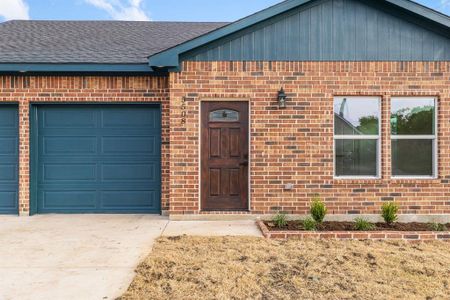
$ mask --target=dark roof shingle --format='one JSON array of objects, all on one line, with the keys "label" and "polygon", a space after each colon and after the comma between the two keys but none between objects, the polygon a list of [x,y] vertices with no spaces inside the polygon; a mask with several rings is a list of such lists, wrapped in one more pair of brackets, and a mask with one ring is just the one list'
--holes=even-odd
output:
[{"label": "dark roof shingle", "polygon": [[228,24],[226,23],[160,22],[103,21],[9,21],[0,24],[0,63],[77,63],[116,64],[144,64],[148,62],[147,57]]}]

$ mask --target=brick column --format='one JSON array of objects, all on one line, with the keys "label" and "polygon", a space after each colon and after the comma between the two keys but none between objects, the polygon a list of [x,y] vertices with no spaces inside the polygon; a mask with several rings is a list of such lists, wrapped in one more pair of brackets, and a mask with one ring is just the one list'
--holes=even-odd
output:
[{"label": "brick column", "polygon": [[30,137],[29,110],[29,104],[24,98],[19,101],[19,215],[24,216],[28,216],[30,212],[30,169],[29,165],[30,157]]}]

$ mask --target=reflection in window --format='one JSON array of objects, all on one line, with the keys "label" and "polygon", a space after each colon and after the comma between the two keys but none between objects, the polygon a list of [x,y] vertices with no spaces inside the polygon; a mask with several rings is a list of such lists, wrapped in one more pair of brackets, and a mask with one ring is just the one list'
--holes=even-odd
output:
[{"label": "reflection in window", "polygon": [[335,176],[377,176],[377,148],[378,150],[377,140],[336,140],[335,145],[336,167]]},{"label": "reflection in window", "polygon": [[377,177],[379,173],[378,171],[379,141],[380,137],[379,133],[380,105],[380,99],[377,97],[338,97],[334,99],[334,115],[335,163],[335,177]]},{"label": "reflection in window", "polygon": [[434,99],[410,98],[393,98],[391,106],[391,130],[393,135],[433,135],[435,130],[434,125],[435,106]]},{"label": "reflection in window", "polygon": [[335,135],[378,135],[379,131],[379,98],[371,98],[363,97],[359,98],[353,97],[351,98],[336,98],[334,103],[335,121]]},{"label": "reflection in window", "polygon": [[433,141],[431,140],[397,139],[392,139],[392,176],[424,176],[433,177]]},{"label": "reflection in window", "polygon": [[218,110],[211,112],[209,117],[210,121],[217,122],[234,122],[239,121],[239,112],[232,110],[224,109],[220,109],[222,110]]},{"label": "reflection in window", "polygon": [[434,98],[409,98],[393,98],[391,102],[391,135],[392,143],[391,147],[392,163],[392,176],[415,177],[432,177],[436,175],[435,164],[437,160],[435,153],[437,145],[436,132],[436,104]]}]

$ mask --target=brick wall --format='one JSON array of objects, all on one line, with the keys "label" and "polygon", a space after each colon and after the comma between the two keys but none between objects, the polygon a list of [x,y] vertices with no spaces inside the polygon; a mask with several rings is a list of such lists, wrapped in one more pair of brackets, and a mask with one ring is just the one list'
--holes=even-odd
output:
[{"label": "brick wall", "polygon": [[163,77],[99,77],[80,77],[74,76],[70,77],[54,76],[50,77],[42,76],[0,76],[0,102],[13,102],[19,104],[19,192],[19,208],[20,214],[29,214],[29,188],[30,184],[29,167],[29,125],[29,107],[32,102],[71,102],[75,103],[90,102],[161,102],[162,108],[162,210],[168,209],[169,201],[169,167],[168,163],[169,155],[169,112],[168,89],[168,79]]},{"label": "brick wall", "polygon": [[[245,62],[185,62],[181,73],[171,73],[170,78],[170,172],[171,214],[199,214],[199,102],[204,98],[250,99],[251,115],[251,162],[250,166],[251,186],[251,212],[257,214],[271,213],[280,210],[298,214],[306,214],[311,196],[318,193],[326,200],[330,214],[377,214],[383,201],[395,200],[400,202],[402,214],[450,214],[450,62]],[[381,179],[367,180],[333,180],[333,96],[364,95],[382,97],[382,156]],[[411,180],[391,179],[390,142],[390,97],[395,96],[420,96],[438,96],[439,106],[439,178],[435,180]],[[288,94],[288,109],[278,110],[276,99],[281,86]],[[293,183],[296,187],[291,191],[283,190],[286,183]],[[182,100],[184,96],[186,101],[183,109]],[[187,115],[182,123],[182,114]]]}]

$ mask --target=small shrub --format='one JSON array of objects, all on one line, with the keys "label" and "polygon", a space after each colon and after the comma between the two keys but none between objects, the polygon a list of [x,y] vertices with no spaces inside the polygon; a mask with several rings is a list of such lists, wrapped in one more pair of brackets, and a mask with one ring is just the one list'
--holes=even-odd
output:
[{"label": "small shrub", "polygon": [[304,220],[303,221],[303,228],[308,231],[315,231],[317,228],[317,224],[315,220],[313,218],[309,217]]},{"label": "small shrub", "polygon": [[361,231],[370,231],[375,229],[375,225],[366,220],[362,218],[356,218],[355,220],[355,224],[354,226],[356,230]]},{"label": "small shrub", "polygon": [[385,221],[387,224],[391,224],[396,221],[397,221],[398,217],[397,212],[398,214],[399,206],[394,202],[389,202],[382,205],[382,216]]},{"label": "small shrub", "polygon": [[437,223],[429,223],[429,226],[432,231],[446,231],[448,230],[446,225],[445,224]]},{"label": "small shrub", "polygon": [[327,209],[325,205],[318,195],[316,196],[315,196],[311,204],[310,211],[311,214],[314,220],[319,224],[321,224],[323,221],[327,213]]},{"label": "small shrub", "polygon": [[274,216],[272,220],[276,227],[281,228],[283,228],[288,224],[287,217],[286,213],[280,212]]}]

